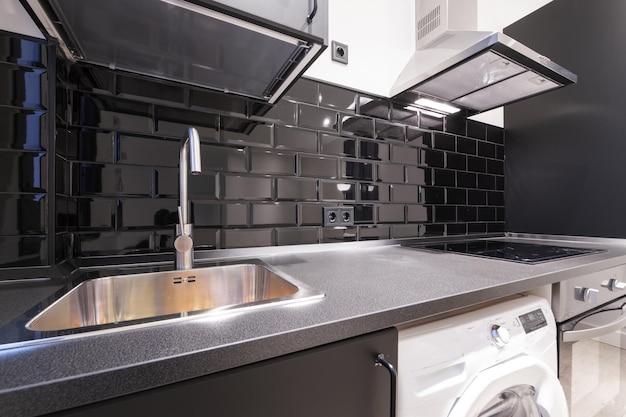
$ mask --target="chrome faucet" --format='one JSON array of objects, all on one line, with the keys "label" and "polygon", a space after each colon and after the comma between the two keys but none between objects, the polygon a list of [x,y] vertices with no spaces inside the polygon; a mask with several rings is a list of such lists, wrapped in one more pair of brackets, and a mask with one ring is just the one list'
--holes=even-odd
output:
[{"label": "chrome faucet", "polygon": [[188,180],[188,169],[192,175],[197,175],[201,173],[200,141],[198,132],[194,127],[189,127],[181,141],[179,157],[179,201],[178,212],[179,222],[176,227],[176,237],[174,241],[174,247],[176,251],[176,269],[180,270],[193,268],[193,252],[192,225],[189,221]]}]

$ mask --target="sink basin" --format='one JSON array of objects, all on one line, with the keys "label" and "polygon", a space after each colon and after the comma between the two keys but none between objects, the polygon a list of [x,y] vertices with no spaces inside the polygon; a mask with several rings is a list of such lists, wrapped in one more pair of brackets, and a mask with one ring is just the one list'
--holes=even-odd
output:
[{"label": "sink basin", "polygon": [[142,322],[174,318],[203,313],[215,313],[238,308],[289,303],[323,297],[323,294],[300,284],[294,284],[263,265],[248,263],[192,269],[181,271],[166,271],[96,278],[81,283],[25,324],[27,328],[34,331],[56,331],[114,324],[132,324],[137,321]]}]

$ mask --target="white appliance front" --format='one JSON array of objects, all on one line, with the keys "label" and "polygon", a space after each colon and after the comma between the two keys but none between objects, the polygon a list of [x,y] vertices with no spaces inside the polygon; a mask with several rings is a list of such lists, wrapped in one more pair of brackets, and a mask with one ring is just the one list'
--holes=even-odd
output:
[{"label": "white appliance front", "polygon": [[511,299],[423,324],[406,324],[399,327],[397,417],[568,417],[565,395],[557,377],[556,324],[549,305],[543,298],[529,296],[515,296]]}]

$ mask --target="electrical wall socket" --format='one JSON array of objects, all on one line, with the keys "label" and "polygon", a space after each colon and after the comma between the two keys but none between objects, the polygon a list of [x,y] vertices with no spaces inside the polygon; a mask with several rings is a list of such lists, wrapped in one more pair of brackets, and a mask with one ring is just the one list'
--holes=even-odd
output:
[{"label": "electrical wall socket", "polygon": [[354,226],[354,207],[348,206],[339,206],[337,207],[324,207],[323,211],[324,227],[337,227]]}]

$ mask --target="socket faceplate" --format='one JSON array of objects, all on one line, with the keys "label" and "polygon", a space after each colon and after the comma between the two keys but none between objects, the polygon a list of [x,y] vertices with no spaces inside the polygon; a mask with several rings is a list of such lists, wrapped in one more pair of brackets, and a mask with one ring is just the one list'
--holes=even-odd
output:
[{"label": "socket faceplate", "polygon": [[339,227],[354,226],[354,208],[350,206],[340,206],[336,207],[323,207],[323,219],[325,227]]}]

